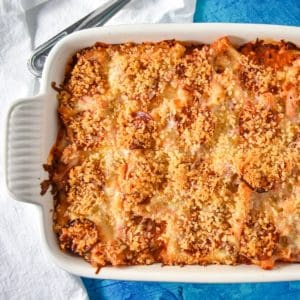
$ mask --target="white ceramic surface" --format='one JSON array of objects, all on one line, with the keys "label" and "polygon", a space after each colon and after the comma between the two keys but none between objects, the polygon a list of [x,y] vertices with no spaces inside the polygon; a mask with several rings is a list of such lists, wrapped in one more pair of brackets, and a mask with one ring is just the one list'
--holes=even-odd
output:
[{"label": "white ceramic surface", "polygon": [[109,43],[156,41],[171,39],[209,43],[222,36],[228,35],[235,45],[259,38],[280,40],[284,39],[300,46],[300,27],[294,27],[247,24],[235,24],[205,23],[203,24],[166,24],[144,25],[125,25],[109,27],[95,28],[77,32],[63,39],[53,48],[46,61],[39,95],[28,99],[17,100],[10,109],[7,115],[6,142],[5,147],[6,162],[5,166],[7,189],[11,197],[17,200],[34,204],[33,208],[38,209],[43,247],[48,255],[57,265],[73,274],[86,277],[113,279],[155,281],[194,282],[251,282],[300,280],[300,264],[280,264],[270,271],[263,270],[258,267],[242,265],[236,266],[189,266],[181,267],[175,266],[163,267],[159,265],[126,267],[104,267],[97,275],[93,268],[81,258],[75,257],[60,251],[54,234],[52,230],[52,214],[53,202],[50,193],[42,197],[39,193],[41,180],[48,175],[42,170],[42,164],[46,162],[49,151],[55,141],[57,133],[57,108],[56,93],[51,87],[52,80],[59,83],[63,80],[65,65],[68,60],[77,50],[92,45],[98,41]]}]

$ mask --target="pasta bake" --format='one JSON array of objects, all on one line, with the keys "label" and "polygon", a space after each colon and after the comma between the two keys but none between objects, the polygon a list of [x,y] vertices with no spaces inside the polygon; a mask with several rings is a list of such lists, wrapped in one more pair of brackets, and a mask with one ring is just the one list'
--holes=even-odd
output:
[{"label": "pasta bake", "polygon": [[270,270],[276,261],[295,262],[300,260],[300,50],[290,42],[256,40],[236,48],[226,36],[209,45],[196,44],[171,40],[154,43],[108,45],[100,43],[77,52],[67,67],[64,81],[57,87],[60,128],[56,143],[51,151],[45,168],[49,173],[49,181],[42,183],[42,193],[50,183],[54,197],[54,229],[61,249],[79,255],[96,267],[161,263],[165,265],[212,264],[255,264]]}]

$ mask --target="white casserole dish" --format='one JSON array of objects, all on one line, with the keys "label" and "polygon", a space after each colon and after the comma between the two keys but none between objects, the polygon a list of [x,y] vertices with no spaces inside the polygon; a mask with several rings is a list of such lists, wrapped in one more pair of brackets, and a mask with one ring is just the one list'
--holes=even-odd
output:
[{"label": "white casserole dish", "polygon": [[127,25],[111,27],[94,28],[74,33],[60,41],[52,50],[47,59],[43,73],[40,94],[31,98],[18,100],[11,106],[7,116],[6,165],[5,165],[7,189],[12,198],[23,202],[32,203],[39,212],[39,217],[43,247],[51,259],[60,267],[71,273],[85,277],[130,280],[157,281],[192,282],[252,282],[300,280],[300,264],[280,264],[270,271],[263,270],[258,267],[242,265],[236,266],[189,266],[181,267],[177,266],[163,267],[159,265],[126,267],[104,267],[97,275],[93,268],[81,258],[61,252],[52,229],[52,215],[53,201],[50,193],[40,197],[40,181],[48,175],[42,170],[42,164],[46,162],[49,151],[55,141],[57,133],[57,110],[56,93],[51,87],[52,80],[59,83],[63,80],[66,62],[77,50],[92,45],[98,41],[109,43],[156,41],[171,39],[209,43],[222,36],[229,35],[234,44],[240,44],[258,38],[290,41],[298,45],[300,44],[300,27],[294,27],[245,24],[216,24],[167,24],[145,25]]}]

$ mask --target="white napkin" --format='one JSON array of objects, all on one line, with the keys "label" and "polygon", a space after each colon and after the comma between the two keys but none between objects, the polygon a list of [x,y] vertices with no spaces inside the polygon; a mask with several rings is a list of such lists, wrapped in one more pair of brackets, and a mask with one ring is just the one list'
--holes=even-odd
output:
[{"label": "white napkin", "polygon": [[[36,212],[31,205],[18,203],[9,198],[4,192],[4,170],[0,167],[0,299],[56,299],[87,299],[87,294],[80,279],[56,267],[44,253],[41,248]],[[0,131],[4,139],[4,114],[12,100],[31,95],[33,91],[35,79],[27,70],[26,63],[32,48],[43,42],[64,28],[91,11],[109,0],[101,0],[0,0],[0,93],[1,97],[0,106]],[[107,24],[174,22],[192,22],[195,6],[195,0],[133,0],[127,6],[110,20]],[[1,166],[3,166],[3,139],[0,148]]]}]

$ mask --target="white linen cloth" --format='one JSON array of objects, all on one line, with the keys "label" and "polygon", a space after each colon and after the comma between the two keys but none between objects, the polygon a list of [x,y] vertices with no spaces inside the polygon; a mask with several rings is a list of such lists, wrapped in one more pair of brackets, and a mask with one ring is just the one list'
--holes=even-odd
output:
[{"label": "white linen cloth", "polygon": [[[32,95],[36,80],[27,69],[26,63],[32,49],[66,27],[109,0],[0,0],[0,93],[1,97],[0,104],[0,131],[2,140],[0,150],[1,164],[0,173],[0,299],[56,299],[87,299],[87,294],[79,278],[69,274],[55,266],[45,254],[41,248],[36,212],[31,205],[15,202],[5,194],[4,181],[4,157],[3,153],[4,133],[4,115],[11,101],[15,99]],[[113,17],[106,25],[117,24],[171,22],[183,23],[192,21],[196,0],[132,0],[129,4]]]}]

